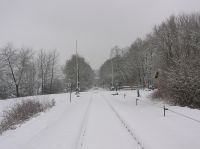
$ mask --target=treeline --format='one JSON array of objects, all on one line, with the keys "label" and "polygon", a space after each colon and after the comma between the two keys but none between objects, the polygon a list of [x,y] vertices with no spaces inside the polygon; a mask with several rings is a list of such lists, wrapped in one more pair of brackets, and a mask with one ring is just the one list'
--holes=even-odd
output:
[{"label": "treeline", "polygon": [[[69,79],[68,74],[70,74],[70,78],[74,86],[76,73],[74,69],[76,68],[76,64],[70,62],[74,60],[74,56],[72,56],[71,60],[67,61],[64,69],[58,65],[58,54],[56,50],[50,51],[45,50],[41,50],[36,53],[32,50],[28,48],[14,48],[12,44],[7,44],[6,46],[0,49],[0,99],[15,97],[29,96],[41,94],[49,94],[58,93],[66,91],[68,80]],[[85,62],[84,58],[78,57],[80,64],[80,70],[81,90],[91,87],[91,81],[93,76],[93,72],[90,66]],[[83,87],[81,83],[87,86]],[[90,77],[90,79],[87,78]]]},{"label": "treeline", "polygon": [[[80,83],[79,86],[82,92],[83,91],[90,89],[93,85],[95,75],[94,72],[91,67],[85,60],[83,57],[79,56],[77,56],[78,66],[78,79]],[[72,89],[75,90],[77,86],[76,87],[77,77],[77,70],[76,59],[76,55],[73,55],[69,61],[68,59],[64,68],[65,79],[67,83],[71,83],[72,85]]]},{"label": "treeline", "polygon": [[59,70],[57,67],[57,61],[58,55],[56,51],[46,52],[44,50],[40,50],[37,54],[34,54],[33,50],[26,48],[14,48],[12,44],[7,44],[6,46],[0,49],[0,98],[19,97],[24,96],[28,96],[40,94],[45,94],[61,92],[63,90],[62,79],[58,76],[60,75]]},{"label": "treeline", "polygon": [[119,82],[123,85],[140,85],[146,87],[154,86],[158,88],[159,95],[170,102],[184,106],[200,107],[200,13],[194,13],[192,14],[184,14],[177,16],[172,16],[160,24],[155,26],[150,34],[149,34],[143,39],[139,39],[135,40],[131,46],[127,48],[121,49],[118,47],[114,47],[111,51],[111,57],[104,63],[100,69],[100,76],[101,84],[109,86],[111,82],[112,71],[111,70],[111,66],[113,62],[113,65],[115,82]]}]

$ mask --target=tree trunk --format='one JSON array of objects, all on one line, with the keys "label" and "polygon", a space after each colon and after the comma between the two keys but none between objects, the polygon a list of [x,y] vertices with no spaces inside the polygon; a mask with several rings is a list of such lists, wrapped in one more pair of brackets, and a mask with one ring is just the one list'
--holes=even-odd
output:
[{"label": "tree trunk", "polygon": [[16,84],[16,96],[19,97],[20,97],[19,90],[19,86],[20,85]]}]

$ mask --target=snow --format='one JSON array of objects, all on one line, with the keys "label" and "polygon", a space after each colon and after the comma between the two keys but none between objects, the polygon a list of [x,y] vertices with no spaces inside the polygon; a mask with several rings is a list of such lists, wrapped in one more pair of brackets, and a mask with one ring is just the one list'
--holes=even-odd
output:
[{"label": "snow", "polygon": [[0,100],[0,121],[2,118],[3,112],[4,110],[8,110],[8,109],[12,108],[12,107],[15,103],[19,103],[24,100],[32,100],[30,99],[38,100],[42,102],[46,102],[48,100],[54,99],[54,96],[50,95],[43,95],[39,96],[33,96],[23,97],[10,99],[4,100]]},{"label": "snow", "polygon": [[87,125],[87,126],[83,142],[83,149],[120,149],[124,148],[129,149],[135,148],[136,149],[140,147],[137,144],[132,138],[120,122],[108,105],[102,98],[98,93],[93,100],[92,103],[88,120]]},{"label": "snow", "polygon": [[[141,97],[139,98],[138,105],[135,104],[137,93],[136,91],[120,91],[118,95],[110,95],[114,92],[99,90],[91,91],[81,93],[81,97],[76,97],[73,93],[72,98],[72,103],[69,102],[69,94],[61,94],[38,96],[39,100],[47,99],[55,99],[56,105],[51,109],[42,113],[26,122],[16,129],[5,132],[0,138],[0,149],[64,149],[127,149],[131,148],[158,149],[186,149],[190,148],[194,149],[198,149],[200,145],[200,123],[199,123],[166,110],[166,117],[163,116],[162,102],[152,101],[149,96],[152,91],[140,91]],[[192,109],[186,107],[182,107],[165,105],[170,109],[194,118],[200,120],[200,110]],[[18,99],[12,99],[0,101],[0,116],[2,115],[2,111],[12,105],[16,102],[20,102],[23,98]],[[37,97],[29,97],[30,99]],[[124,99],[124,92],[126,96]]]},{"label": "snow", "polygon": [[[147,96],[146,92],[141,93],[142,96],[139,102],[138,106],[135,105],[136,93],[130,96],[131,92],[127,92],[129,98],[123,99],[122,96],[117,96],[111,97],[111,95],[107,94],[107,98],[109,98],[115,108],[119,112],[120,116],[124,118],[131,128],[142,142],[146,148],[155,149],[173,149],[171,148],[178,149],[199,148],[200,144],[198,140],[200,137],[200,123],[195,122],[170,112],[166,111],[166,117],[163,116],[163,111],[162,107],[163,103],[152,103]],[[167,107],[195,118],[200,119],[200,111],[192,109],[174,106],[168,106]]]}]

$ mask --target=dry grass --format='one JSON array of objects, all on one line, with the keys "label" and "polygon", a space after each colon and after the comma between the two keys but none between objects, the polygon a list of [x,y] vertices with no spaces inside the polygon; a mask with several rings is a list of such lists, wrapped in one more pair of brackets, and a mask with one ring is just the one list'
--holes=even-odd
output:
[{"label": "dry grass", "polygon": [[41,102],[37,100],[23,100],[22,102],[14,104],[12,108],[9,110],[5,110],[3,113],[3,118],[1,122],[0,123],[0,134],[1,134],[7,130],[11,129],[15,129],[17,125],[21,124],[32,117],[36,115],[37,113],[42,112],[54,106],[55,104],[55,100],[53,99],[54,100],[43,102]]},{"label": "dry grass", "polygon": [[155,90],[151,95],[151,98],[154,99],[158,99],[163,98],[163,97],[160,91],[159,90]]}]

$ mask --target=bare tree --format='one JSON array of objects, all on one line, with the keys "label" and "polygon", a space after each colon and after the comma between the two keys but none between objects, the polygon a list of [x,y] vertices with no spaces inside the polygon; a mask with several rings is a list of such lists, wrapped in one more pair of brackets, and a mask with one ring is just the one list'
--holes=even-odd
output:
[{"label": "bare tree", "polygon": [[12,80],[12,84],[14,84],[16,93],[17,98],[18,97],[20,96],[20,92],[19,89],[21,81],[23,77],[24,72],[26,67],[29,62],[30,58],[32,57],[32,53],[31,50],[27,49],[23,49],[23,48],[19,50],[16,49],[10,44],[9,43],[6,47],[1,50],[1,59],[3,63],[7,69],[6,75]]},{"label": "bare tree", "polygon": [[50,81],[51,79],[50,84],[50,92],[52,93],[53,79],[54,79],[55,67],[57,60],[57,55],[56,50],[54,50],[51,55],[51,77]]},{"label": "bare tree", "polygon": [[[128,48],[124,54],[119,56],[120,57],[115,56],[115,60],[116,66],[119,71],[115,70],[115,74],[121,74],[118,72],[123,72],[122,76],[126,76],[127,82],[123,80],[123,83],[132,84],[132,85],[137,84],[143,85],[147,87],[155,83],[159,90],[161,96],[168,97],[164,99],[172,99],[169,101],[178,104],[183,105],[183,106],[187,105],[195,107],[200,107],[200,61],[199,63],[200,55],[200,16],[199,12],[194,14],[185,14],[177,16],[172,16],[170,17],[160,24],[156,26],[151,34],[147,35],[145,39],[138,39],[134,41],[132,45]],[[103,82],[108,82],[110,76],[109,67],[111,59],[108,59],[102,66],[100,69],[100,77]],[[115,53],[119,53],[117,49],[116,47],[114,50]],[[154,79],[155,73],[157,80]]]},{"label": "bare tree", "polygon": [[56,67],[58,54],[57,54],[55,49],[53,52],[48,52],[48,53],[43,50],[41,50],[39,54],[37,59],[38,69],[38,78],[40,79],[41,85],[41,93],[44,94],[49,93],[53,93],[53,84],[54,78],[56,74],[56,70],[55,72]]}]

